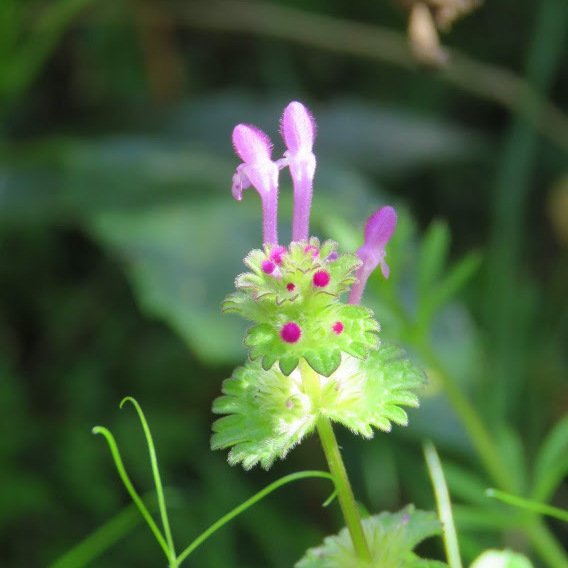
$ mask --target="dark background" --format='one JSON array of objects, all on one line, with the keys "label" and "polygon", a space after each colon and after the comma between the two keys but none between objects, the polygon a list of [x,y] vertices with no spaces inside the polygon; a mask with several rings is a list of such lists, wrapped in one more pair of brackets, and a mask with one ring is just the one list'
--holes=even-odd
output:
[{"label": "dark background", "polygon": [[[256,123],[273,138],[277,158],[284,149],[277,132],[280,114],[289,100],[301,100],[312,110],[319,127],[315,150],[318,160],[312,230],[352,251],[360,245],[364,220],[379,204],[395,204],[400,215],[399,233],[388,250],[392,279],[386,284],[375,276],[367,297],[383,327],[382,337],[403,343],[412,359],[426,368],[430,381],[421,410],[410,410],[410,425],[364,442],[337,428],[356,494],[370,511],[395,510],[410,502],[429,509],[435,505],[420,442],[431,437],[440,451],[454,498],[462,551],[468,562],[486,546],[509,546],[538,559],[529,534],[507,524],[512,510],[489,502],[482,490],[498,483],[472,442],[460,410],[446,396],[447,383],[465,392],[516,482],[508,490],[528,496],[552,464],[560,468],[554,487],[541,498],[561,507],[568,504],[568,488],[561,484],[568,447],[568,425],[546,446],[546,435],[567,410],[568,392],[566,367],[568,202],[568,54],[566,40],[568,13],[564,0],[490,0],[441,37],[452,51],[447,68],[437,69],[416,63],[405,43],[407,12],[394,2],[298,0],[294,2],[209,3],[152,1],[0,0],[0,564],[3,568],[83,565],[55,561],[130,503],[103,439],[90,435],[97,423],[114,431],[130,475],[142,494],[153,488],[144,437],[132,408],[117,409],[126,394],[139,400],[152,426],[179,550],[218,517],[279,476],[301,469],[325,469],[322,452],[313,436],[268,472],[228,467],[224,452],[210,452],[211,405],[223,381],[246,356],[240,340],[247,325],[218,311],[248,250],[261,244],[260,202],[252,190],[238,203],[232,200],[229,183],[237,163],[229,138],[236,122]],[[187,561],[195,566],[291,566],[306,549],[341,527],[338,507],[320,508],[330,489],[326,481],[310,479],[282,489],[211,538]],[[132,514],[111,536],[91,566],[163,566],[166,562],[147,528]],[[288,238],[291,215],[290,186],[282,182],[280,230]],[[430,542],[423,550],[442,559],[441,542]],[[552,521],[549,530],[566,540],[566,526]],[[443,279],[465,257],[454,284]],[[438,269],[448,246],[449,268]]]}]

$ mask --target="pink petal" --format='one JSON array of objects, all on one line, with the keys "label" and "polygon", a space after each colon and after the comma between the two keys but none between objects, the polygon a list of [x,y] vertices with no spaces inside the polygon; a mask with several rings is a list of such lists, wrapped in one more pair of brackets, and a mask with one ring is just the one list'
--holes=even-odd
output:
[{"label": "pink petal", "polygon": [[293,154],[303,151],[311,152],[316,134],[316,127],[314,119],[306,107],[301,102],[293,101],[288,105],[284,111],[281,122],[281,132],[287,147],[289,151]]},{"label": "pink petal", "polygon": [[234,198],[239,201],[242,200],[242,191],[252,185],[246,173],[246,164],[242,164],[237,167],[236,171],[232,179],[232,193]]},{"label": "pink petal", "polygon": [[396,226],[397,218],[395,210],[389,206],[385,206],[376,211],[368,220],[365,229],[364,238],[365,244],[373,248],[383,248],[391,238]]},{"label": "pink petal", "polygon": [[271,160],[271,155],[272,145],[268,136],[262,131],[254,126],[245,124],[239,124],[234,128],[232,137],[234,148],[239,157],[248,165],[252,166]]}]

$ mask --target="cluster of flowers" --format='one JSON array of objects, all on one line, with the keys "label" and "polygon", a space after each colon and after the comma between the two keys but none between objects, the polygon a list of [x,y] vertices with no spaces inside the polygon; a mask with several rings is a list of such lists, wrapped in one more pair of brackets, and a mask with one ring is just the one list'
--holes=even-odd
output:
[{"label": "cluster of flowers", "polygon": [[[379,325],[370,310],[359,305],[369,275],[380,265],[383,275],[389,277],[385,248],[395,229],[396,213],[390,205],[383,207],[370,216],[365,229],[364,243],[355,254],[338,253],[336,242],[319,240],[308,233],[316,160],[313,150],[316,128],[310,112],[300,102],[291,102],[284,111],[281,122],[281,131],[287,150],[281,159],[272,161],[272,145],[267,135],[253,125],[239,124],[233,130],[233,142],[236,152],[242,160],[233,177],[232,193],[239,201],[245,188],[254,187],[261,197],[263,212],[263,248],[252,250],[243,261],[249,270],[236,278],[236,289],[223,303],[223,311],[236,313],[253,322],[243,342],[249,349],[249,360],[223,383],[223,395],[214,402],[213,412],[226,415],[214,423],[213,449],[232,447],[228,458],[231,463],[242,462],[247,469],[257,463],[269,468],[276,457],[282,457],[315,427],[319,417],[325,416],[366,437],[373,436],[373,428],[389,431],[392,421],[406,425],[407,415],[398,405],[418,405],[417,397],[410,391],[423,383],[423,375],[408,362],[397,347],[379,344]],[[279,172],[289,168],[294,188],[294,211],[291,243],[286,247],[278,243],[277,218]],[[341,300],[341,294],[349,292],[347,302]]]},{"label": "cluster of flowers", "polygon": [[[236,152],[243,161],[237,168],[233,177],[232,192],[236,200],[241,200],[243,190],[252,186],[257,190],[262,200],[263,214],[263,240],[265,245],[278,245],[277,216],[279,170],[288,167],[293,181],[294,191],[294,212],[292,232],[292,241],[308,242],[309,236],[309,220],[316,164],[313,148],[316,132],[315,121],[306,106],[294,100],[285,108],[281,121],[281,134],[288,149],[282,158],[274,162],[271,157],[272,144],[268,136],[254,125],[238,124],[233,131],[233,144]],[[357,271],[357,280],[352,288],[348,303],[359,304],[368,278],[379,264],[385,279],[390,275],[385,259],[385,247],[394,232],[397,217],[393,207],[385,206],[374,213],[366,224],[364,244],[356,253],[363,262]],[[275,246],[262,264],[262,271],[275,277],[281,277],[279,266],[286,251],[285,247]],[[329,282],[330,276],[324,269],[314,274],[313,283],[315,287],[325,288]],[[316,248],[308,244],[304,252],[317,256]],[[338,257],[335,251],[326,261],[334,260]],[[295,283],[289,283],[289,291],[294,292]]]}]

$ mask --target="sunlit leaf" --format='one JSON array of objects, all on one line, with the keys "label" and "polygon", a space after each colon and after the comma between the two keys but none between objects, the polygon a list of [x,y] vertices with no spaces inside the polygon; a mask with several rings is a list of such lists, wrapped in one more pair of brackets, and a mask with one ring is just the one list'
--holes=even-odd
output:
[{"label": "sunlit leaf", "polygon": [[416,510],[414,506],[410,505],[396,513],[385,512],[363,520],[362,524],[371,554],[371,562],[366,562],[357,557],[347,528],[342,529],[337,535],[326,537],[322,545],[308,550],[304,557],[294,566],[297,568],[342,568],[346,567],[369,568],[437,568],[448,567],[444,563],[419,558],[412,551],[422,540],[441,534],[441,526],[434,513]]},{"label": "sunlit leaf", "polygon": [[268,469],[277,458],[284,458],[290,450],[315,428],[318,418],[322,415],[342,424],[355,433],[367,438],[373,437],[373,429],[387,431],[391,430],[391,422],[406,425],[408,418],[401,406],[418,406],[418,400],[413,391],[424,384],[424,375],[420,370],[412,366],[397,347],[385,344],[362,361],[345,355],[338,369],[328,376],[319,376],[320,390],[319,398],[313,399],[306,395],[299,366],[285,376],[276,365],[267,371],[258,360],[239,368],[223,384],[223,395],[215,400],[212,412],[225,415],[213,424],[212,449],[231,448],[228,459],[231,464],[242,463],[246,469],[258,464]]}]

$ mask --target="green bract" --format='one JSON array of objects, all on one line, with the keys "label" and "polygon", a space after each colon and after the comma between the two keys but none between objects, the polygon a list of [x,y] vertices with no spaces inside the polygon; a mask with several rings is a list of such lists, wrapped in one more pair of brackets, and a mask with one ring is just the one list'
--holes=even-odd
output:
[{"label": "green bract", "polygon": [[328,377],[321,374],[315,375],[318,385],[307,394],[299,367],[286,376],[275,366],[266,372],[259,361],[249,361],[246,365],[235,370],[232,377],[223,383],[223,396],[216,399],[213,405],[213,412],[227,415],[217,420],[213,426],[212,449],[230,448],[229,459],[230,464],[242,463],[246,470],[259,463],[267,470],[277,457],[283,458],[293,446],[314,429],[319,416],[325,416],[344,425],[354,432],[368,438],[373,437],[373,428],[389,432],[392,422],[406,426],[407,415],[400,405],[418,406],[418,399],[412,391],[424,383],[424,374],[403,357],[403,352],[393,344],[382,344],[379,349],[370,352],[366,360],[360,360],[349,355],[342,355],[340,367]]},{"label": "green bract", "polygon": [[294,567],[299,568],[448,568],[445,563],[420,558],[413,553],[413,549],[423,540],[441,533],[441,525],[434,513],[419,511],[411,505],[396,513],[384,513],[364,519],[362,523],[371,556],[371,561],[362,561],[355,553],[351,538],[346,527],[336,535],[325,538],[321,546],[307,551],[305,555]]},{"label": "green bract", "polygon": [[[370,350],[377,348],[379,342],[376,333],[379,329],[378,323],[373,319],[371,311],[363,307],[341,303],[338,296],[356,281],[355,272],[362,262],[356,255],[348,254],[337,255],[337,244],[329,240],[320,245],[319,240],[313,237],[308,241],[292,242],[288,249],[278,246],[265,246],[264,250],[252,250],[244,261],[251,271],[238,276],[236,280],[237,291],[229,295],[223,304],[223,311],[236,313],[256,323],[248,332],[245,338],[251,360],[260,359],[263,369],[268,370],[278,361],[281,372],[288,376],[297,366],[300,358],[304,358],[319,375],[330,376],[339,366],[343,353],[363,360]],[[297,336],[286,337],[286,324],[297,326]]]}]

